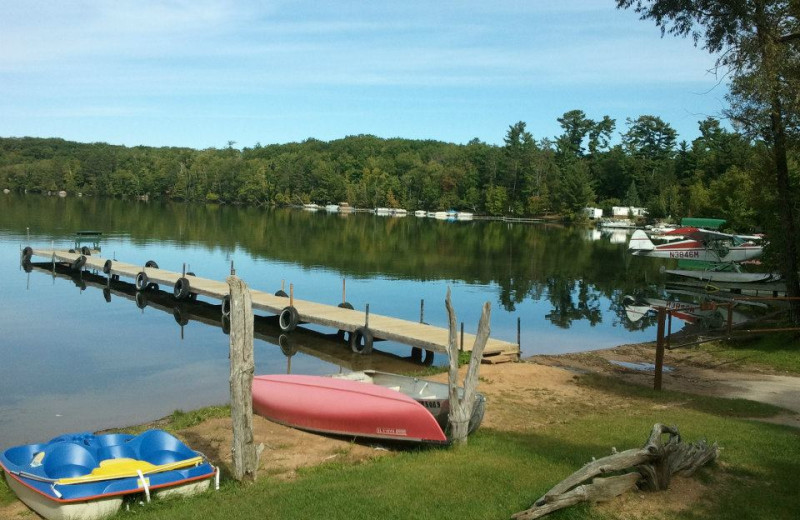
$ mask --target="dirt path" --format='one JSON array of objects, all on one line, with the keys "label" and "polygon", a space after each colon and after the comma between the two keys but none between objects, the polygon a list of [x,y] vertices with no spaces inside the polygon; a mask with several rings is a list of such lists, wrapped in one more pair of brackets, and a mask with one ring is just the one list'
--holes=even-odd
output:
[{"label": "dirt path", "polygon": [[[800,377],[789,375],[768,373],[764,371],[733,369],[727,364],[699,351],[683,349],[666,352],[663,388],[689,393],[729,398],[741,398],[774,405],[800,414]],[[644,386],[653,386],[653,363],[655,355],[653,344],[636,344],[585,353],[556,356],[537,356],[530,359],[536,362],[579,372],[593,372],[618,377],[626,381]],[[788,413],[786,417],[780,416],[776,421],[800,428],[800,417]]]}]

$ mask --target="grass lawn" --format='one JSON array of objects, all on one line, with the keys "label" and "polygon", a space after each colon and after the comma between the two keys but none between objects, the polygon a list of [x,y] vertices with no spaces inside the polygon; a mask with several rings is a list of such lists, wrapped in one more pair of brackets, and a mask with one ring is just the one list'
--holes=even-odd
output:
[{"label": "grass lawn", "polygon": [[[610,454],[612,446],[620,450],[642,446],[655,422],[678,425],[685,442],[707,438],[723,447],[718,463],[703,469],[693,478],[701,485],[703,498],[691,502],[691,508],[684,511],[636,510],[637,504],[653,499],[654,494],[642,494],[617,510],[614,506],[592,507],[584,505],[566,509],[549,516],[555,519],[673,518],[682,519],[797,519],[797,477],[800,473],[800,431],[791,428],[754,421],[748,417],[768,417],[780,411],[773,407],[741,400],[705,398],[674,392],[659,393],[599,376],[581,376],[578,386],[617,405],[603,406],[584,403],[559,403],[560,420],[519,431],[483,428],[474,434],[465,448],[410,450],[356,464],[330,463],[301,471],[293,481],[279,480],[264,473],[256,484],[244,487],[227,479],[219,492],[209,492],[196,498],[155,503],[121,512],[118,518],[155,519],[348,519],[504,519],[525,508],[554,485],[592,459]],[[175,416],[176,424],[192,424],[206,416],[219,416],[225,408]],[[538,417],[531,407],[520,407],[534,425]],[[4,484],[0,486],[0,500],[8,501],[10,493]],[[673,492],[670,500],[681,501],[685,498]]]},{"label": "grass lawn", "polygon": [[712,342],[701,345],[700,349],[718,359],[726,362],[732,367],[765,368],[796,375],[800,373],[800,337],[795,333],[775,333],[753,338],[744,338],[736,341],[726,342]]}]

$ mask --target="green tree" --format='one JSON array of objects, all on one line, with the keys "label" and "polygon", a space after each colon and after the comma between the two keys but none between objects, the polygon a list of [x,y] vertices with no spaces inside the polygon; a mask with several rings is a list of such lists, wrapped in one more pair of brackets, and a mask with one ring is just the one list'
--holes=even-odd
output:
[{"label": "green tree", "polygon": [[[777,214],[781,239],[773,241],[781,246],[781,268],[789,296],[800,297],[800,287],[796,211],[794,205],[796,198],[789,173],[789,135],[798,131],[800,78],[798,67],[800,59],[800,9],[795,0],[617,0],[618,7],[634,9],[644,19],[652,19],[663,32],[682,37],[691,36],[695,42],[702,42],[707,51],[718,55],[717,65],[732,77],[730,115],[754,136],[760,137],[769,147],[777,194]],[[800,323],[800,301],[792,301],[793,320]]]}]

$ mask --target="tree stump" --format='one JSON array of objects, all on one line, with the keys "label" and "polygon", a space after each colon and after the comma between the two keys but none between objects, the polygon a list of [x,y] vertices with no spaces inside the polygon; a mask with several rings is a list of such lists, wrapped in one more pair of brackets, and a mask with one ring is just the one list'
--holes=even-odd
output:
[{"label": "tree stump", "polygon": [[[645,490],[663,490],[667,488],[673,475],[690,476],[700,467],[715,460],[720,452],[717,443],[709,445],[704,441],[692,444],[683,444],[677,426],[670,427],[658,423],[653,426],[648,442],[640,449],[631,449],[592,461],[555,486],[539,499],[528,509],[511,516],[516,520],[529,520],[539,518],[553,511],[585,501],[593,502],[606,501],[638,487]],[[669,435],[667,442],[662,442],[665,434]],[[591,483],[584,483],[591,478]],[[601,478],[596,477],[611,475]]]},{"label": "tree stump", "polygon": [[490,333],[490,305],[487,301],[484,305],[471,355],[469,364],[463,387],[463,394],[459,397],[458,393],[459,345],[457,340],[456,315],[451,303],[451,292],[449,286],[445,302],[449,319],[449,341],[448,345],[449,365],[449,401],[450,407],[449,416],[451,440],[454,445],[461,445],[466,444],[469,431],[469,425],[476,398],[476,390],[481,359]]}]

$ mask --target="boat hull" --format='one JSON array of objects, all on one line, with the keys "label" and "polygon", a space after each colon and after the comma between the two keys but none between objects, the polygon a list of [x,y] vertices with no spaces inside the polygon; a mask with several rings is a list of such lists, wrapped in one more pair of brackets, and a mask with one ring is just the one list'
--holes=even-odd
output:
[{"label": "boat hull", "polygon": [[354,381],[318,376],[292,375],[267,375],[255,377],[253,381],[253,408],[256,413],[272,421],[309,431],[330,434],[408,442],[447,443],[447,438],[436,420],[426,408],[411,398],[399,392],[376,385],[367,385]]},{"label": "boat hull", "polygon": [[124,495],[144,493],[156,498],[176,495],[187,496],[206,490],[217,470],[201,456],[171,435],[159,430],[150,430],[138,436],[119,434],[96,435],[86,432],[62,435],[46,443],[17,446],[4,451],[0,456],[0,463],[9,486],[26,505],[48,520],[96,520],[113,515],[121,507]]},{"label": "boat hull", "polygon": [[123,502],[122,496],[117,496],[91,500],[67,503],[59,503],[39,493],[28,487],[7,472],[5,478],[9,487],[23,503],[42,517],[48,520],[100,520],[110,517],[118,512]]},{"label": "boat hull", "polygon": [[[432,414],[443,431],[447,432],[449,425],[449,412],[450,408],[448,384],[407,376],[371,370],[367,370],[332,376],[339,378],[377,385],[392,389],[404,394],[418,402]],[[485,409],[485,397],[477,392],[470,419],[468,434],[476,430],[482,421]],[[459,397],[463,395],[463,388],[458,388]]]},{"label": "boat hull", "polygon": [[780,280],[780,275],[773,273],[747,273],[723,271],[674,270],[664,270],[668,274],[710,282],[741,283],[760,283]]}]

